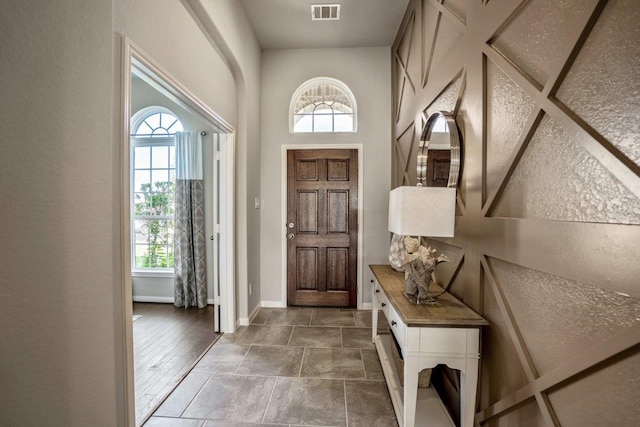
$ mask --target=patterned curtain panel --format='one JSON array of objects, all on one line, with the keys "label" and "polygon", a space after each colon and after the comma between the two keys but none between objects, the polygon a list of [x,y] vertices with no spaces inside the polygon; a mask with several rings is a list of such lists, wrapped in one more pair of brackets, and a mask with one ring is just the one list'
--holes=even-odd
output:
[{"label": "patterned curtain panel", "polygon": [[196,132],[176,132],[176,180],[174,242],[174,284],[175,288],[174,305],[178,307],[194,307],[205,308],[207,303],[204,198],[204,185],[202,177],[202,141],[200,135]]}]

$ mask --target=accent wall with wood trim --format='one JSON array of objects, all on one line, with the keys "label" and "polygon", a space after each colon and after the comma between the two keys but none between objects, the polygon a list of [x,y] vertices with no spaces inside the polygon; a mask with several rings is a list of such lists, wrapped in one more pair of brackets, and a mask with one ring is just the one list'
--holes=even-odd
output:
[{"label": "accent wall with wood trim", "polygon": [[483,330],[482,357],[476,424],[490,426],[536,426],[635,425],[640,419],[640,273],[640,25],[640,3],[635,0],[411,0],[392,49],[393,116],[392,121],[392,187],[416,184],[416,154],[423,123],[431,111],[454,111],[463,141],[463,170],[458,192],[455,238],[429,240],[429,244],[448,255],[452,262],[439,266],[438,281],[491,323]]}]

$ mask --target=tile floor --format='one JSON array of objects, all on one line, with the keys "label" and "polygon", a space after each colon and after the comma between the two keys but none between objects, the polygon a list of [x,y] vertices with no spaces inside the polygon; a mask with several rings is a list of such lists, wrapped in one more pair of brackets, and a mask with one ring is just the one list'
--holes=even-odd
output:
[{"label": "tile floor", "polygon": [[396,420],[376,351],[371,343],[371,311],[364,311],[332,309],[288,308],[284,309],[261,309],[250,326],[244,327],[235,334],[226,334],[214,345],[147,422],[144,427],[249,427],[255,426],[390,427],[397,426]]}]

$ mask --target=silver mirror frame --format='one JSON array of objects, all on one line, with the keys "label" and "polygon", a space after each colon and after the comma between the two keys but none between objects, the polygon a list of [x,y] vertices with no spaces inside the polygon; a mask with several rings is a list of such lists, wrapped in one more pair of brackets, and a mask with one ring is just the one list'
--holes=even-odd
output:
[{"label": "silver mirror frame", "polygon": [[440,111],[436,111],[427,118],[423,128],[418,149],[417,160],[417,186],[426,186],[427,178],[427,170],[428,148],[431,137],[432,131],[437,121],[442,118],[445,120],[449,132],[450,146],[450,164],[449,177],[447,187],[454,188],[457,186],[459,178],[461,162],[461,142],[457,126],[454,115],[451,113]]}]

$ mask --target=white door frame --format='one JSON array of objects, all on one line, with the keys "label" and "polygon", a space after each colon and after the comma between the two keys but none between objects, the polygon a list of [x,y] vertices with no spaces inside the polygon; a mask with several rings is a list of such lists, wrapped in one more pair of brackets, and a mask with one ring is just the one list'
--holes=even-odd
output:
[{"label": "white door frame", "polygon": [[287,201],[287,153],[291,150],[308,150],[329,149],[350,150],[355,149],[358,153],[358,232],[357,255],[357,309],[363,309],[363,228],[364,224],[363,220],[364,192],[363,188],[364,184],[364,165],[363,144],[355,143],[348,143],[346,144],[290,144],[281,146],[281,197],[282,201],[281,210],[281,222],[282,226],[281,237],[282,264],[281,269],[282,273],[282,306],[287,307],[287,243],[285,226],[288,222]]},{"label": "white door frame", "polygon": [[131,88],[132,67],[144,75],[145,81],[190,112],[201,117],[209,124],[221,131],[221,140],[220,181],[220,226],[221,251],[219,263],[220,271],[220,297],[214,296],[221,309],[220,324],[222,332],[234,332],[235,326],[235,129],[184,86],[148,55],[127,38],[122,38],[121,79],[121,142],[120,146],[121,214],[122,314],[123,362],[125,414],[128,425],[135,426],[135,405],[133,343],[131,253],[130,148]]}]

